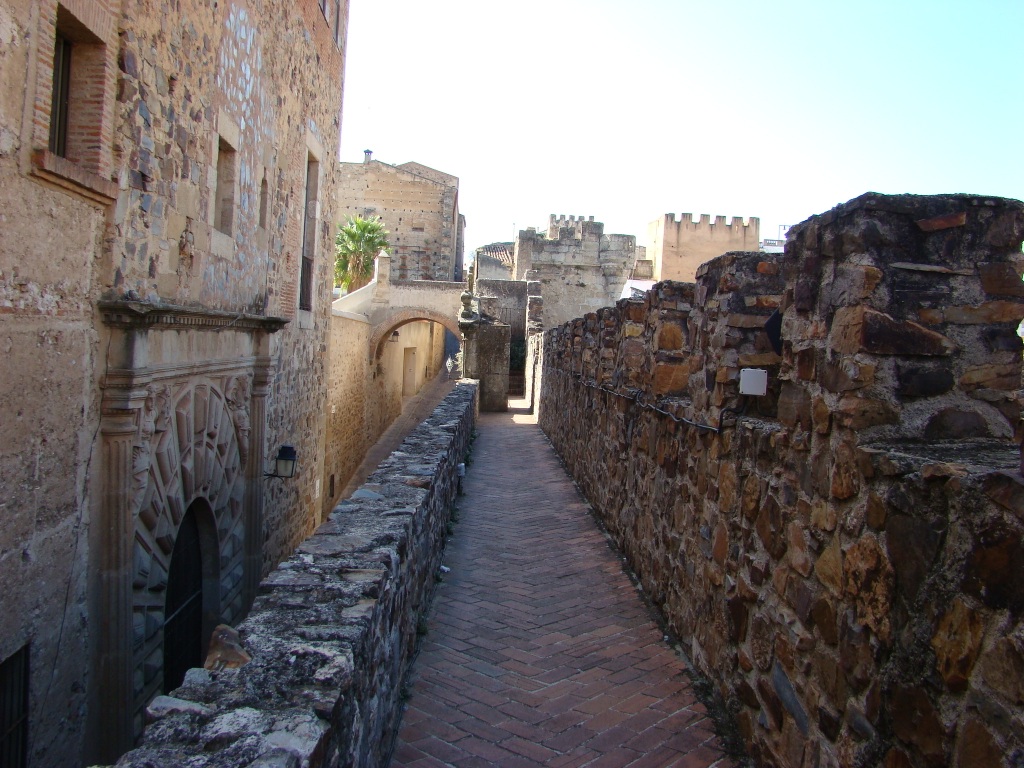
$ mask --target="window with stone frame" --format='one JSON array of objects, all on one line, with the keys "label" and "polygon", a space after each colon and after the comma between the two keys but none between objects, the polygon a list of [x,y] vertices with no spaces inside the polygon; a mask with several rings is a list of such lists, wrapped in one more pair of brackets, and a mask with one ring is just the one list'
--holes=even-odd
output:
[{"label": "window with stone frame", "polygon": [[222,136],[219,137],[216,170],[216,181],[214,209],[214,225],[216,229],[226,234],[233,234],[238,170],[238,157],[236,149]]}]

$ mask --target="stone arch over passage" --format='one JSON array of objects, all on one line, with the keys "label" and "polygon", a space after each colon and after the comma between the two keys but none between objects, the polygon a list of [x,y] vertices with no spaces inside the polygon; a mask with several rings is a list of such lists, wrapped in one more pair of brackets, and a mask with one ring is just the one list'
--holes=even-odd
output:
[{"label": "stone arch over passage", "polygon": [[371,335],[369,343],[369,352],[371,364],[375,362],[381,355],[383,345],[394,331],[404,325],[418,321],[429,321],[437,323],[453,333],[460,340],[462,333],[459,327],[457,317],[443,315],[432,310],[421,308],[407,308],[390,315],[376,325]]}]

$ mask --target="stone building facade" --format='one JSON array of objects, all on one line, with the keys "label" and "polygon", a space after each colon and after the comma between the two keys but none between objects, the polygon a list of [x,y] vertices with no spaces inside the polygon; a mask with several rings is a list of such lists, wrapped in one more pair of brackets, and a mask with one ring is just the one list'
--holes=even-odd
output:
[{"label": "stone building facade", "polygon": [[716,216],[713,223],[709,215],[702,213],[695,222],[691,213],[683,213],[677,221],[675,214],[668,213],[648,225],[648,247],[655,280],[693,281],[699,267],[706,262],[724,253],[732,251],[759,251],[759,219],[751,216],[745,224],[742,217],[734,216],[727,225],[725,216]]},{"label": "stone building facade", "polygon": [[412,161],[394,166],[373,159],[368,149],[363,163],[341,163],[341,183],[338,190],[339,220],[342,224],[348,216],[380,217],[389,232],[388,238],[394,263],[393,268],[396,279],[462,281],[465,219],[459,212],[458,178]]},{"label": "stone building facade", "polygon": [[[202,657],[204,641],[215,623],[240,621],[254,598],[257,581],[320,523],[325,429],[325,353],[328,333],[347,0],[180,0],[0,0],[0,177],[5,199],[0,225],[0,331],[6,363],[0,382],[0,419],[9,429],[0,460],[0,588],[5,596],[0,626],[0,678],[23,681],[27,704],[16,733],[32,766],[65,766],[112,759],[140,734],[144,704]],[[292,479],[263,478],[283,443],[298,449],[298,470]]]},{"label": "stone building facade", "polygon": [[[694,283],[662,282],[640,300],[627,300],[545,333],[539,422],[694,663],[715,682],[758,764],[788,768],[871,765],[893,768],[1016,766],[1024,759],[1024,493],[1021,405],[1022,343],[1016,329],[1024,316],[1024,203],[965,195],[916,197],[868,194],[792,228],[784,254],[728,253],[700,267]],[[742,370],[759,369],[768,375],[765,395],[741,395]]]},{"label": "stone building facade", "polygon": [[617,301],[639,258],[644,259],[642,248],[639,252],[633,235],[605,235],[603,223],[594,221],[594,217],[556,216],[551,214],[547,232],[542,234],[531,228],[519,232],[514,245],[514,280],[538,281],[544,304],[545,327],[553,327]]}]

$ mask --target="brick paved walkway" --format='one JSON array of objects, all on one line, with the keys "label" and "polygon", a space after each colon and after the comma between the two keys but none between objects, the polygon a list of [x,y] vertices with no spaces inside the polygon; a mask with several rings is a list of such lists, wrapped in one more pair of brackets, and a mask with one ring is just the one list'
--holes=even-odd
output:
[{"label": "brick paved walkway", "polygon": [[592,519],[532,416],[514,413],[482,414],[454,535],[448,546],[445,562],[451,568],[437,592],[420,655],[415,664],[410,696],[391,764],[392,768],[507,766],[588,766],[592,768],[675,766],[725,768],[734,764],[722,752],[703,705],[696,699],[681,660],[671,651]]}]

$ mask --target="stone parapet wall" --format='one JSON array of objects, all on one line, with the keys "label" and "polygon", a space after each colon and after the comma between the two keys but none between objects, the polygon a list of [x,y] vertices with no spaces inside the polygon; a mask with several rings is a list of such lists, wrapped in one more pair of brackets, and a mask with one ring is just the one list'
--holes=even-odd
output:
[{"label": "stone parapet wall", "polygon": [[[965,196],[926,197],[866,195],[793,228],[784,255],[729,253],[702,266],[694,283],[658,283],[644,300],[627,300],[545,333],[539,421],[672,630],[686,640],[695,664],[713,679],[761,766],[1012,766],[1024,760],[1024,482],[1020,473],[1021,343],[1015,331],[1024,313],[1020,275],[1024,206],[1014,201]],[[743,367],[768,371],[767,396],[740,397],[737,382]],[[779,322],[778,351],[766,329]]]},{"label": "stone parapet wall", "polygon": [[477,383],[463,380],[351,498],[338,505],[324,524],[264,580],[250,615],[237,629],[252,661],[235,670],[191,670],[181,688],[152,702],[142,746],[121,757],[119,768],[170,766],[310,766],[385,766],[399,720],[403,677],[415,647],[417,622],[428,605],[443,552],[446,529],[457,486],[457,467],[468,449],[477,413]]}]

